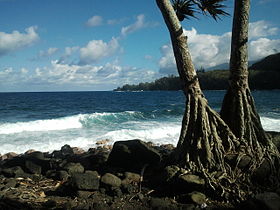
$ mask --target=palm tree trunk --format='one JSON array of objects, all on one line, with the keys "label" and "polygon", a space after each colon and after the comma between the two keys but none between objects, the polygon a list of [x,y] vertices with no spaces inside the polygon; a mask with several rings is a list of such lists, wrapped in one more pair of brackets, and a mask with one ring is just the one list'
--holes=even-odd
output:
[{"label": "palm tree trunk", "polygon": [[269,179],[274,181],[269,184],[275,185],[279,183],[279,179],[276,164],[279,164],[279,153],[276,147],[268,137],[262,126],[259,116],[255,107],[255,103],[248,85],[248,52],[247,48],[249,19],[250,0],[235,0],[231,47],[230,68],[229,88],[224,98],[221,110],[221,117],[228,125],[239,140],[246,143],[246,154],[252,157],[252,160],[250,165],[251,173],[253,174],[264,164],[270,165],[271,170]]},{"label": "palm tree trunk", "polygon": [[235,0],[235,4],[232,33],[231,53],[230,64],[230,69],[229,88],[224,98],[224,99],[221,111],[221,116],[231,129],[236,136],[241,139],[246,139],[251,148],[257,149],[261,146],[259,144],[266,146],[270,144],[270,142],[261,124],[260,118],[256,110],[254,100],[251,94],[248,83],[248,52],[247,48],[249,19],[250,0]]},{"label": "palm tree trunk", "polygon": [[193,171],[199,171],[204,173],[211,183],[208,172],[221,171],[227,173],[228,168],[224,160],[225,155],[229,153],[236,153],[239,143],[232,132],[215,111],[210,108],[201,90],[194,66],[188,49],[187,41],[187,37],[184,35],[182,27],[170,2],[170,0],[156,0],[157,4],[161,11],[166,24],[169,30],[178,71],[184,87],[183,89],[186,96],[186,107],[183,119],[180,137],[175,152],[174,157],[174,162]]}]

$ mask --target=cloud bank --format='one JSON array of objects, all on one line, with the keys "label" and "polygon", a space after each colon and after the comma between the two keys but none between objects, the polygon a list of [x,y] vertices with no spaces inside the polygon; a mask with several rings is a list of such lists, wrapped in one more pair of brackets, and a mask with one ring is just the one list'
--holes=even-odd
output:
[{"label": "cloud bank", "polygon": [[[220,64],[229,62],[230,54],[231,36],[231,32],[228,32],[221,35],[201,34],[194,28],[190,30],[185,30],[184,28],[184,32],[188,37],[188,42],[190,50],[191,55],[196,68],[207,68],[215,66]],[[280,51],[280,39],[270,39],[269,37],[274,35],[278,33],[278,28],[271,26],[268,22],[264,21],[258,21],[256,22],[250,23],[249,30],[249,41],[248,46],[249,56],[249,60],[254,61],[262,58],[269,55]],[[159,60],[159,72],[162,74],[177,74],[176,66],[172,48],[171,44],[167,44],[160,47],[161,57]]]}]

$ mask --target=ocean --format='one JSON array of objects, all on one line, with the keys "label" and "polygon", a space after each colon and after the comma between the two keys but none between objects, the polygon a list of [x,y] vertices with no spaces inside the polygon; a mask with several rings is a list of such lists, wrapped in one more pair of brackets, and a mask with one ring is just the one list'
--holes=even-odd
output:
[{"label": "ocean", "polygon": [[[141,139],[145,141],[150,141],[156,144],[171,144],[176,145],[179,137],[182,118],[185,106],[185,97],[181,91],[160,91],[132,92],[94,91],[92,92],[50,92],[18,93],[0,93],[0,153],[3,154],[12,151],[18,153],[22,153],[30,149],[38,150],[46,152],[60,149],[63,145],[68,144],[73,147],[80,147],[84,149],[96,147],[96,141],[107,139],[109,140],[108,144],[112,144],[116,141],[122,140]],[[253,96],[265,130],[270,131],[280,131],[280,90],[273,90],[271,91],[253,91]],[[211,107],[219,112],[225,91],[204,91],[205,95],[208,100]]]}]

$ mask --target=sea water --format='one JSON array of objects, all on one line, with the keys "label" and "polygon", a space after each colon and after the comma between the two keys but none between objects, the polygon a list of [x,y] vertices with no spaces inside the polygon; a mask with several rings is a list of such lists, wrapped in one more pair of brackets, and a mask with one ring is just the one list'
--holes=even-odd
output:
[{"label": "sea water", "polygon": [[[185,107],[185,97],[181,91],[120,92],[106,91],[104,92],[49,92],[27,93],[0,93],[0,153],[3,154],[11,151],[21,153],[31,149],[43,151],[52,151],[60,148],[66,144],[87,149],[91,147],[96,147],[96,142],[105,139],[109,140],[108,144],[112,144],[116,141],[121,140],[141,139],[145,141],[150,141],[156,144],[171,144],[176,145],[180,132],[182,118]],[[280,90],[274,90],[272,91],[252,91],[255,101],[264,129],[270,131],[280,131]],[[205,95],[208,100],[211,107],[219,112],[225,91],[204,91]]]}]

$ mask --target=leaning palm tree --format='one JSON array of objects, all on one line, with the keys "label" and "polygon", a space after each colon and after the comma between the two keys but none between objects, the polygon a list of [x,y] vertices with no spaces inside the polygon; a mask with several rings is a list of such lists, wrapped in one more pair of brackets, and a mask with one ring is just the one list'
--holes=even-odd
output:
[{"label": "leaning palm tree", "polygon": [[[192,17],[199,13],[207,14],[211,16],[216,20],[221,15],[228,15],[222,9],[223,5],[220,3],[224,0],[172,0],[173,6],[169,0],[156,0],[157,4],[160,9],[166,24],[169,30],[175,58],[179,75],[183,83],[183,90],[186,97],[186,106],[180,135],[178,143],[174,153],[173,161],[177,164],[187,169],[193,173],[203,174],[210,188],[222,192],[229,190],[229,186],[236,181],[237,177],[233,172],[231,168],[225,161],[226,156],[232,154],[237,154],[242,147],[241,144],[224,121],[220,118],[219,114],[210,108],[202,92],[187,44],[187,38],[180,23],[184,18]],[[224,180],[225,185],[222,184],[221,179]]]}]

